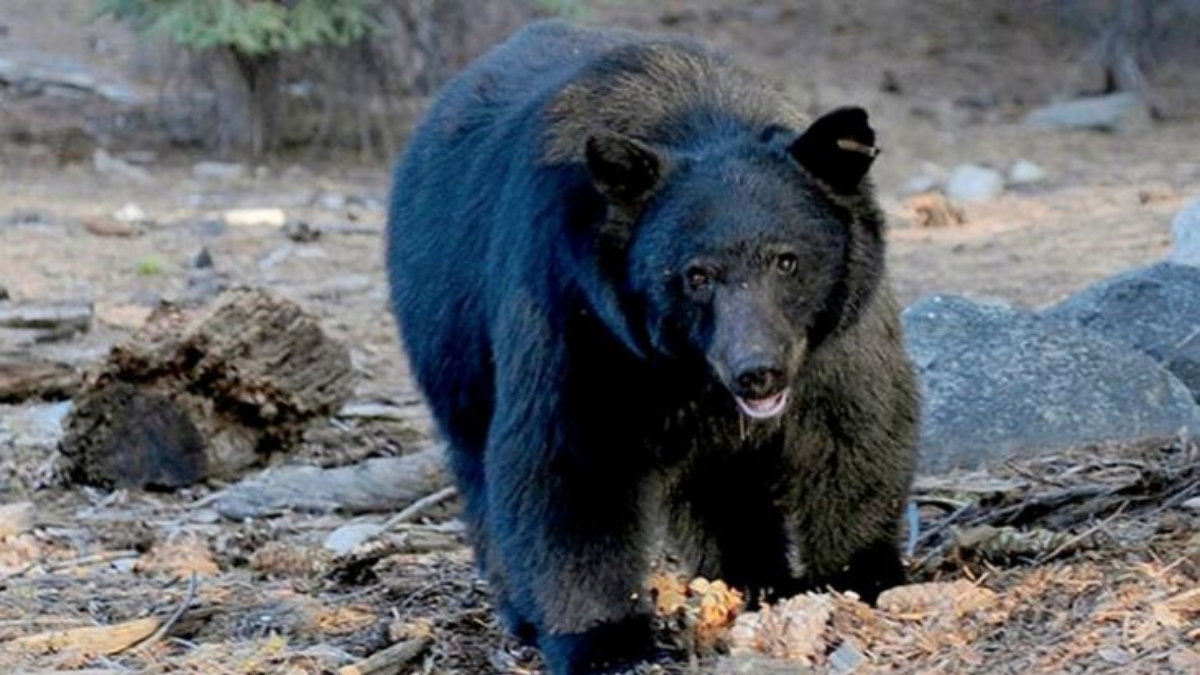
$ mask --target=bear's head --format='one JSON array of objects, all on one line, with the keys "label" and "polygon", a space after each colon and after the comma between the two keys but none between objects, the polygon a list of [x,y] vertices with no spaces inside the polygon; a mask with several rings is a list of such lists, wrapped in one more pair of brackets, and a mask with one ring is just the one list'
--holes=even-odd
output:
[{"label": "bear's head", "polygon": [[855,322],[877,286],[883,270],[883,221],[866,175],[877,152],[865,110],[844,107],[824,115],[800,133],[777,126],[751,133],[732,131],[686,146],[661,147],[617,133],[596,133],[586,141],[586,164],[593,186],[607,204],[600,237],[621,309],[615,321],[637,323],[616,328],[647,357],[691,360],[704,365],[732,393],[744,414],[758,420],[778,416],[787,406],[790,386],[802,376],[806,358]]}]

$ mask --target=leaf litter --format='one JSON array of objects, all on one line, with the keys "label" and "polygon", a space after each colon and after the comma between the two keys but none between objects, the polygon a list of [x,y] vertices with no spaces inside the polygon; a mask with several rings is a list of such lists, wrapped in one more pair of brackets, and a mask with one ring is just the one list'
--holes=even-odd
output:
[{"label": "leaf litter", "polygon": [[[749,612],[740,593],[721,582],[662,572],[651,579],[662,645],[675,652],[675,660],[643,670],[668,673],[748,672],[952,674],[1146,673],[1192,675],[1200,663],[1200,525],[1184,504],[1200,494],[1200,452],[1193,443],[1171,442],[1129,447],[1094,447],[974,472],[921,479],[914,493],[921,521],[910,558],[911,585],[889,590],[871,608],[852,595],[820,589]],[[34,495],[35,514],[21,507],[23,524],[0,540],[0,671],[81,669],[117,672],[269,674],[372,673],[372,654],[404,660],[397,672],[463,674],[540,672],[537,653],[505,636],[492,611],[485,583],[479,580],[460,526],[423,518],[338,556],[320,544],[347,519],[285,512],[276,517],[233,522],[193,516],[205,503],[203,490],[144,497],[51,489]]]}]

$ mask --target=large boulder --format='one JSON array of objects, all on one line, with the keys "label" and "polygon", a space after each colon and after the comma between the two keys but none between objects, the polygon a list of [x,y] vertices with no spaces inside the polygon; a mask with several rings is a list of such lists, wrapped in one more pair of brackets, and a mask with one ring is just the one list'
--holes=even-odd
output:
[{"label": "large boulder", "polygon": [[1170,262],[1200,267],[1200,198],[1189,203],[1175,218],[1172,225],[1172,234],[1173,244],[1168,258]]},{"label": "large boulder", "polygon": [[1156,360],[1188,386],[1196,399],[1200,401],[1200,267],[1161,263],[1131,271],[1101,282],[1077,293],[1045,312],[1046,317],[1067,320],[1145,353]]},{"label": "large boulder", "polygon": [[982,304],[955,296],[934,296],[912,306],[903,314],[907,341],[921,377],[923,394],[922,469],[927,472],[976,467],[993,461],[1060,450],[1096,442],[1143,440],[1177,435],[1181,429],[1200,430],[1200,411],[1186,386],[1148,356],[1072,324],[1003,306]]}]

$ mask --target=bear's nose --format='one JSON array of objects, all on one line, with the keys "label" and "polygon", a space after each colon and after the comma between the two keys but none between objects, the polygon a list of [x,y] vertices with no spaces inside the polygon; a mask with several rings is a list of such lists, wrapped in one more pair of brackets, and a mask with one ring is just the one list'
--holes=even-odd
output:
[{"label": "bear's nose", "polygon": [[781,369],[767,366],[753,366],[739,370],[734,379],[736,389],[735,394],[745,399],[762,399],[776,394],[785,387],[785,375]]}]

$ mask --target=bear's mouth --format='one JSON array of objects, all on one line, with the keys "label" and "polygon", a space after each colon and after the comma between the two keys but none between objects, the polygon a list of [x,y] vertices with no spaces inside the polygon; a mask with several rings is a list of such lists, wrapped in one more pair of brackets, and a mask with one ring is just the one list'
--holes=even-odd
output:
[{"label": "bear's mouth", "polygon": [[752,399],[735,396],[738,406],[744,414],[751,418],[761,420],[769,419],[777,416],[783,412],[787,406],[790,390],[786,388],[777,393],[763,398]]}]

